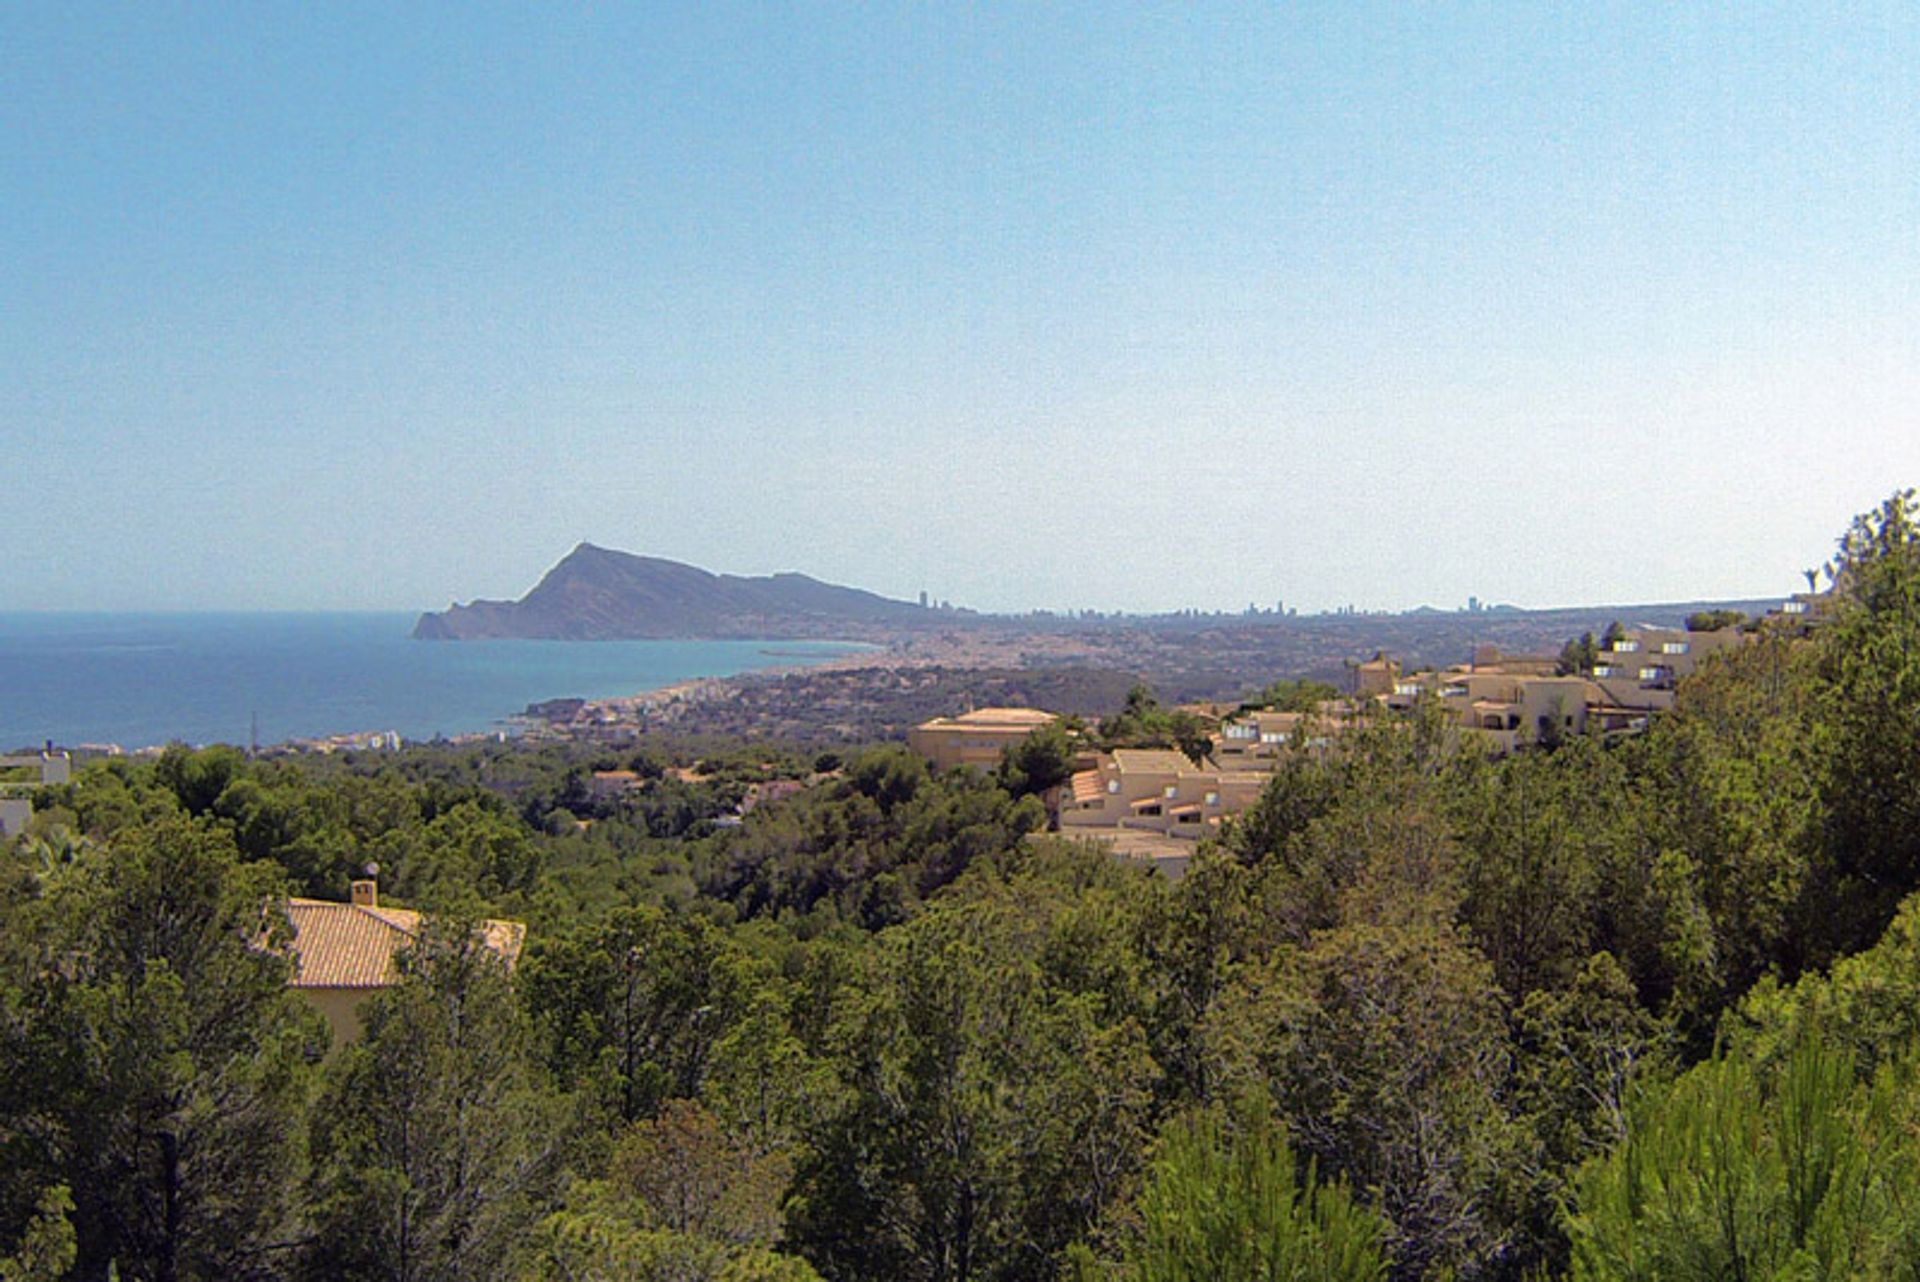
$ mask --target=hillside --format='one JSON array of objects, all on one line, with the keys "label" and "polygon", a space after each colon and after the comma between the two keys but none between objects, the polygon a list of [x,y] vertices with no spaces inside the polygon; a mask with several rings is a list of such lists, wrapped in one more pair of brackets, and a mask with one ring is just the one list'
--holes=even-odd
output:
[{"label": "hillside", "polygon": [[684,563],[608,550],[583,542],[551,569],[530,592],[517,601],[481,600],[422,615],[413,632],[416,639],[449,640],[512,638],[581,640],[690,638],[850,637],[875,626],[897,627],[928,618],[920,606],[790,573],[759,577],[718,575]]}]

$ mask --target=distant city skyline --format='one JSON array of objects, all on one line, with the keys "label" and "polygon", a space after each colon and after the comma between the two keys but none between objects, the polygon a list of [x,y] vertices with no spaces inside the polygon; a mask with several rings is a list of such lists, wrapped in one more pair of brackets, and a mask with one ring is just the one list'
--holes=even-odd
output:
[{"label": "distant city skyline", "polygon": [[1561,9],[1219,5],[1168,10],[655,6],[574,10],[269,5],[197,10],[84,4],[0,7],[0,609],[440,609],[453,600],[518,597],[579,541],[746,575],[795,570],[832,582],[992,611],[1458,607],[1470,597],[1528,607],[1770,597],[1796,590],[1855,513],[1920,480],[1920,18],[1913,6]]}]

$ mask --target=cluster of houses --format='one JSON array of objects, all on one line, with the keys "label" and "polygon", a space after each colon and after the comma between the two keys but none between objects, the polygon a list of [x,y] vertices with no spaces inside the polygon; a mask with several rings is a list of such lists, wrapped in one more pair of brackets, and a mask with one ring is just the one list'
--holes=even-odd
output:
[{"label": "cluster of houses", "polygon": [[1710,656],[1741,645],[1755,634],[1732,626],[1709,631],[1656,628],[1626,629],[1600,648],[1590,671],[1566,674],[1558,672],[1559,659],[1536,656],[1502,656],[1496,651],[1482,651],[1471,663],[1442,671],[1405,674],[1383,655],[1360,667],[1358,695],[1395,711],[1411,710],[1422,698],[1434,697],[1453,724],[1483,741],[1492,752],[1505,753],[1578,735],[1639,730],[1655,715],[1672,708],[1676,686]]},{"label": "cluster of houses", "polygon": [[[1081,753],[1074,773],[1052,802],[1062,831],[1095,838],[1140,837],[1198,839],[1255,802],[1285,753],[1324,750],[1334,737],[1379,715],[1434,708],[1464,740],[1497,755],[1558,743],[1573,736],[1636,732],[1673,705],[1676,687],[1710,657],[1749,642],[1754,631],[1728,625],[1712,630],[1642,627],[1612,632],[1595,649],[1589,669],[1567,673],[1559,656],[1507,655],[1483,646],[1469,662],[1445,669],[1408,672],[1384,653],[1356,666],[1351,693],[1304,711],[1238,710],[1222,715],[1205,754],[1197,759],[1171,748],[1125,748]],[[937,768],[993,768],[1006,750],[1058,717],[1033,709],[989,708],[924,723],[909,733],[909,744]],[[1807,613],[1809,602],[1797,597],[1777,612],[1790,617]]]}]

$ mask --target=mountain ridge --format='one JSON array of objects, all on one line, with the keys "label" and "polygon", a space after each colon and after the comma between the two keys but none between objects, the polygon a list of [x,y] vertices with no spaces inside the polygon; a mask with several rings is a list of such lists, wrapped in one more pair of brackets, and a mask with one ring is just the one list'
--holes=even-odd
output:
[{"label": "mountain ridge", "polygon": [[826,638],[844,636],[869,628],[925,621],[929,613],[924,607],[789,571],[759,577],[719,574],[678,561],[608,549],[583,541],[551,568],[522,598],[511,601],[481,599],[422,614],[411,635],[424,640],[511,639],[613,640],[642,639]]}]

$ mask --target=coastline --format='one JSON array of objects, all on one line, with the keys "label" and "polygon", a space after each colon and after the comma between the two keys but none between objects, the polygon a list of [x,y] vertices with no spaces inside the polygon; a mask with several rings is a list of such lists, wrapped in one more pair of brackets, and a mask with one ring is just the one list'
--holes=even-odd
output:
[{"label": "coastline", "polygon": [[507,641],[478,646],[428,646],[406,636],[411,615],[393,612],[54,613],[0,612],[0,748],[40,749],[48,742],[92,756],[150,754],[173,742],[307,752],[389,747],[395,742],[459,741],[515,734],[528,704],[559,695],[598,699],[696,686],[716,674],[795,669],[872,654],[864,645],[773,637],[754,640],[609,642],[589,646],[547,641]]}]

